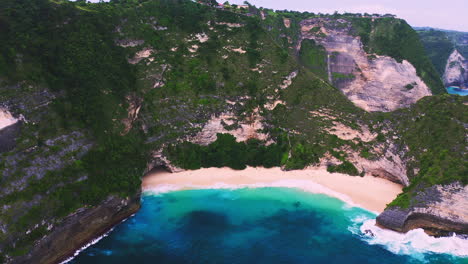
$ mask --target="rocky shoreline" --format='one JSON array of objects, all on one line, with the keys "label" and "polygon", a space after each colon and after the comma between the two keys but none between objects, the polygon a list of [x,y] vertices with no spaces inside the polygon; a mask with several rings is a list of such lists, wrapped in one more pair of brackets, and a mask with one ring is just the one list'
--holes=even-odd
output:
[{"label": "rocky shoreline", "polygon": [[388,208],[377,217],[376,221],[379,226],[399,232],[406,232],[413,229],[423,228],[427,234],[434,236],[450,236],[455,233],[464,235],[468,234],[468,186],[463,187],[460,183],[456,183],[448,185],[437,185],[426,189],[420,192],[413,198],[414,204],[407,208]]},{"label": "rocky shoreline", "polygon": [[[14,259],[11,263],[19,264],[34,263],[52,264],[59,263],[74,255],[74,253],[94,239],[106,233],[118,224],[138,211],[140,207],[140,193],[131,198],[121,198],[114,196],[107,198],[103,203],[96,207],[81,209],[66,218],[61,226],[55,228],[52,233],[40,241],[28,255]],[[429,187],[415,196],[415,200],[425,198],[424,203],[418,204],[405,209],[399,208],[388,208],[377,217],[376,224],[380,227],[404,233],[413,229],[422,228],[431,236],[451,236],[455,234],[468,235],[468,186],[463,187],[459,182],[451,185]],[[458,213],[453,215],[455,209]]]},{"label": "rocky shoreline", "polygon": [[75,251],[86,245],[95,238],[104,234],[118,224],[138,211],[140,207],[140,193],[131,198],[122,198],[114,196],[109,197],[102,203],[95,207],[78,210],[75,214],[69,216],[64,220],[62,225],[54,229],[52,233],[40,241],[29,254],[15,259],[11,262],[17,264],[35,263],[48,264],[52,264],[59,263],[74,255]]}]

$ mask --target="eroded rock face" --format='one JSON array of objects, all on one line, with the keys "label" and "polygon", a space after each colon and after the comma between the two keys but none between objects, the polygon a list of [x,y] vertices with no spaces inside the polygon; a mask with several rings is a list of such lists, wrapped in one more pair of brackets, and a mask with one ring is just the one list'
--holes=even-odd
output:
[{"label": "eroded rock face", "polygon": [[19,120],[13,117],[11,113],[7,110],[0,107],[0,153],[11,150],[14,146],[16,137],[19,133],[20,125]]},{"label": "eroded rock face", "polygon": [[301,39],[311,39],[326,49],[328,58],[327,60],[329,81],[338,88],[357,106],[367,111],[391,111],[411,105],[423,97],[431,95],[431,91],[417,74],[414,66],[406,60],[399,62],[389,56],[378,56],[374,54],[367,54],[364,50],[360,38],[352,34],[353,29],[351,23],[343,19],[316,18],[301,21]]},{"label": "eroded rock face", "polygon": [[464,88],[468,88],[468,60],[461,55],[458,50],[454,50],[452,54],[450,55],[448,60],[443,78],[444,84],[447,86],[458,86]]},{"label": "eroded rock face", "polygon": [[[408,148],[404,146],[399,148],[392,139],[388,138],[385,142],[376,143],[372,151],[375,157],[370,159],[362,157],[361,153],[348,146],[339,149],[345,153],[348,161],[352,163],[360,173],[367,174],[377,177],[383,178],[407,187],[410,184],[407,171],[407,167],[408,159],[404,158]],[[365,125],[361,123],[359,129],[352,128],[338,121],[336,117],[331,114],[324,110],[311,112],[312,115],[331,121],[331,126],[322,129],[327,133],[332,134],[343,140],[350,140],[359,145],[359,141],[366,142],[375,141],[378,135],[376,132],[373,132]],[[338,165],[343,163],[328,153],[320,159],[320,166],[326,167],[330,165]]]},{"label": "eroded rock face", "polygon": [[401,232],[406,232],[413,229],[422,228],[430,235],[443,236],[449,235],[453,232],[460,234],[468,234],[468,186],[463,187],[460,183],[454,183],[449,185],[436,185],[425,189],[419,192],[412,200],[412,205],[406,209],[396,207],[387,209],[377,217],[377,224],[386,228]]},{"label": "eroded rock face", "polygon": [[206,123],[201,132],[191,139],[189,140],[193,143],[203,145],[207,145],[217,140],[217,133],[229,134],[233,135],[239,143],[251,139],[257,139],[263,141],[268,140],[268,135],[261,132],[263,128],[262,121],[263,119],[258,112],[257,108],[253,113],[244,120],[240,120],[232,113],[224,113],[218,116],[214,116]]},{"label": "eroded rock face", "polygon": [[14,118],[10,112],[5,109],[1,108],[0,109],[0,130],[1,130],[18,122],[18,119]]},{"label": "eroded rock face", "polygon": [[134,197],[125,199],[113,196],[109,197],[98,206],[90,208],[84,208],[69,216],[64,220],[61,225],[54,228],[51,234],[47,236],[36,245],[33,250],[26,255],[15,259],[12,263],[18,264],[35,263],[49,264],[50,263],[58,263],[73,255],[76,250],[83,246],[95,237],[103,234],[128,217],[137,212],[140,207],[140,197],[138,195]]}]

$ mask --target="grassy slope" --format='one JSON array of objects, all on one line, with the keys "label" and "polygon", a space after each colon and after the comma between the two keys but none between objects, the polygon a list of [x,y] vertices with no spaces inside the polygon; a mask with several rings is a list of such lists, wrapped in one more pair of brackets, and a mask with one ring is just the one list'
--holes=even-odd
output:
[{"label": "grassy slope", "polygon": [[432,30],[428,31],[423,30],[421,31],[417,31],[428,55],[441,77],[444,73],[448,58],[453,51],[454,45],[450,40],[445,32]]},{"label": "grassy slope", "polygon": [[[116,4],[77,4],[65,2],[33,1],[24,3],[8,0],[0,2],[0,36],[3,44],[0,48],[0,68],[3,77],[13,84],[24,80],[34,86],[42,85],[61,95],[51,104],[41,122],[27,125],[14,152],[3,154],[4,158],[37,146],[39,150],[30,154],[39,156],[50,150],[40,142],[77,130],[83,130],[94,146],[89,153],[58,171],[51,171],[41,180],[31,179],[24,190],[0,198],[0,204],[13,204],[20,208],[34,199],[38,193],[48,192],[39,203],[25,212],[1,215],[0,221],[9,222],[12,234],[19,234],[43,220],[59,222],[62,217],[82,206],[96,204],[109,194],[131,195],[139,189],[141,175],[148,159],[148,150],[159,148],[161,144],[174,142],[188,133],[196,133],[199,129],[189,124],[203,124],[212,114],[221,112],[226,106],[225,99],[246,96],[250,98],[238,112],[241,116],[264,104],[269,95],[285,101],[287,106],[278,105],[273,112],[264,111],[264,117],[272,127],[268,131],[278,143],[267,156],[263,150],[256,157],[256,164],[283,165],[293,170],[314,163],[327,151],[342,161],[346,161],[346,156],[335,149],[346,146],[363,151],[372,145],[341,140],[322,130],[331,123],[310,116],[310,110],[331,109],[339,121],[355,128],[357,120],[369,124],[378,123],[376,114],[369,114],[357,108],[337,90],[319,78],[322,72],[302,66],[290,52],[288,39],[279,37],[280,32],[297,40],[297,23],[300,19],[293,16],[290,30],[284,27],[281,16],[274,13],[264,21],[206,7],[187,1],[149,1],[136,5],[131,2]],[[438,160],[433,155],[417,156],[422,148],[428,147],[438,153],[437,144],[450,146],[437,134],[429,134],[425,142],[416,136],[427,128],[423,126],[408,131],[404,129],[417,123],[395,123],[420,163],[414,166],[425,167],[427,178],[441,182],[450,180],[452,176],[429,171]],[[125,48],[114,45],[115,39],[137,39],[145,41],[144,47],[150,47],[156,51],[153,64],[146,60],[130,66],[125,60],[143,47]],[[42,226],[29,235],[13,238],[17,245],[4,246],[5,236],[0,235],[0,247],[3,253],[14,255],[25,254],[34,240],[49,232]],[[430,108],[423,108],[440,99],[436,97],[426,99],[415,108],[401,111],[406,121],[422,112],[430,112],[430,119],[424,119],[428,126],[435,126],[440,121],[436,109],[452,109],[448,103],[440,103]],[[139,119],[127,135],[121,136],[123,128],[120,120],[126,116],[127,102],[125,98],[129,94],[141,98],[144,102]],[[225,153],[227,148],[240,154],[250,152],[248,146],[237,145],[228,138],[223,138],[210,151]],[[190,53],[187,48],[196,43],[188,39],[201,32],[207,33],[210,40],[200,45],[196,54]],[[276,94],[275,90],[285,76],[297,69],[299,74],[290,87]],[[170,67],[164,75],[165,86],[153,90],[154,78],[165,65]],[[460,131],[452,119],[443,119],[448,134],[458,138]],[[238,28],[229,28],[207,21],[240,23],[246,26]],[[235,54],[222,47],[243,47],[247,54]],[[1,98],[11,99],[19,94],[0,90]],[[353,174],[355,170],[347,165],[337,169]],[[316,55],[321,53],[312,45],[306,53]],[[446,155],[458,163],[462,157],[450,153]],[[262,74],[249,70],[261,64],[263,68]],[[373,47],[378,50],[380,40],[375,36]],[[15,177],[21,177],[23,167],[19,167]],[[159,32],[153,26],[169,28]],[[26,96],[31,90],[25,89],[21,92]],[[402,52],[401,59],[410,55]],[[114,31],[118,24],[121,33]],[[462,111],[458,102],[456,111]],[[52,123],[58,129],[49,129]],[[84,175],[88,178],[77,182]],[[139,127],[145,127],[146,135]],[[240,168],[246,164],[234,164]],[[1,181],[0,186],[9,184]],[[449,102],[451,97],[443,97]],[[15,67],[3,67],[7,64]]]},{"label": "grassy slope", "polygon": [[[465,185],[468,184],[468,166],[466,149],[466,129],[463,125],[468,123],[468,116],[466,115],[468,98],[459,96],[444,95],[435,97],[425,98],[421,100],[409,109],[403,109],[392,113],[390,118],[400,136],[400,143],[409,147],[408,157],[414,157],[414,160],[408,164],[408,171],[411,181],[411,185],[404,190],[406,191],[390,204],[392,206],[406,207],[410,205],[412,194],[425,186],[431,186],[437,184],[447,184],[453,182],[458,181]],[[416,173],[414,168],[418,168]]]}]

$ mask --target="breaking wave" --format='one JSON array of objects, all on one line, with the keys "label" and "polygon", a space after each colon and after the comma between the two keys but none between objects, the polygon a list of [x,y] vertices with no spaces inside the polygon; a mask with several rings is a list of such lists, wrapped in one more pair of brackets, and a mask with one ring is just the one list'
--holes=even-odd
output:
[{"label": "breaking wave", "polygon": [[363,216],[359,216],[352,220],[353,224],[348,229],[353,233],[371,245],[380,245],[395,254],[404,255],[410,255],[420,260],[425,260],[426,256],[432,254],[445,254],[460,257],[468,257],[468,239],[463,237],[454,235],[450,237],[434,237],[425,233],[423,229],[418,229],[412,230],[406,233],[401,233],[381,228],[376,225],[376,220]]}]

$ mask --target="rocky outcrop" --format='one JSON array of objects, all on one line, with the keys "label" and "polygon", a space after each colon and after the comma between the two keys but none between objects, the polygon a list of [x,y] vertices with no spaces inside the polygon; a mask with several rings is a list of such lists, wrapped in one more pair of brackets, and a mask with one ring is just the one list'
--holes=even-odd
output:
[{"label": "rocky outcrop", "polygon": [[[388,137],[385,142],[376,142],[371,151],[374,154],[372,158],[368,157],[366,158],[362,156],[361,152],[354,149],[348,146],[343,147],[339,150],[346,153],[347,161],[351,162],[360,173],[367,174],[385,179],[408,187],[410,183],[407,173],[407,167],[408,159],[404,158],[408,148],[404,146],[398,146],[394,141]],[[324,128],[325,132],[334,135],[343,140],[350,140],[357,144],[360,142],[368,143],[376,140],[378,133],[370,131],[368,126],[361,124],[358,129],[350,127],[338,121],[338,119],[326,110],[316,111],[310,113],[315,117],[330,121],[332,125],[328,128]],[[329,153],[320,159],[320,166],[338,165],[342,163]]]},{"label": "rocky outcrop", "polygon": [[[328,58],[327,60],[329,80],[337,87],[357,106],[367,111],[391,111],[411,105],[423,97],[431,95],[431,91],[418,75],[414,66],[404,59],[401,63],[390,57],[368,54],[364,51],[362,42],[358,36],[353,35],[353,29],[351,23],[343,19],[316,18],[301,21],[301,39],[311,39],[326,49]],[[302,45],[300,41],[298,48]]]},{"label": "rocky outcrop", "polygon": [[8,111],[6,109],[0,108],[0,130],[1,130],[18,122],[18,120],[12,116],[12,114]]},{"label": "rocky outcrop", "polygon": [[268,139],[269,135],[261,132],[263,129],[262,119],[257,108],[244,120],[240,120],[232,113],[224,113],[218,116],[213,116],[204,126],[202,130],[194,137],[190,141],[196,144],[207,145],[217,140],[217,133],[229,134],[233,135],[238,142],[246,141],[250,139],[257,139],[263,141]]},{"label": "rocky outcrop", "polygon": [[464,88],[468,88],[468,60],[461,55],[458,50],[454,50],[448,59],[444,74],[443,79],[445,86],[456,86]]},{"label": "rocky outcrop", "polygon": [[53,229],[52,233],[37,243],[32,251],[27,255],[14,259],[12,263],[18,264],[35,263],[47,264],[52,263],[58,263],[73,255],[76,250],[84,246],[92,240],[108,231],[114,226],[138,211],[140,207],[140,198],[139,195],[132,198],[125,199],[113,196],[107,199],[99,205],[95,207],[81,209],[63,220],[61,225]]},{"label": "rocky outcrop", "polygon": [[387,209],[377,217],[377,224],[383,227],[391,229],[400,232],[406,232],[413,229],[422,228],[430,235],[441,236],[451,235],[453,232],[459,234],[468,234],[468,186],[463,187],[460,183],[456,183],[448,185],[438,185],[427,188],[417,193],[412,200],[412,205],[408,208],[404,209],[397,207],[392,207]]},{"label": "rocky outcrop", "polygon": [[19,133],[21,125],[18,119],[14,118],[10,112],[0,107],[0,153],[12,150],[15,144],[15,138]]}]

